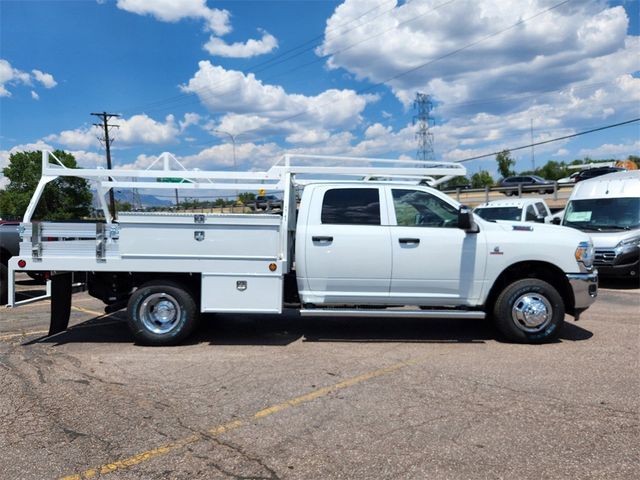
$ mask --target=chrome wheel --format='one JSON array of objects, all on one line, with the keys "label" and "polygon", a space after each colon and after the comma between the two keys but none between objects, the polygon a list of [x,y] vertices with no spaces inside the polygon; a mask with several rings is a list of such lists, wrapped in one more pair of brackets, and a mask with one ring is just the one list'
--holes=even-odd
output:
[{"label": "chrome wheel", "polygon": [[520,296],[513,304],[511,314],[514,324],[520,329],[529,333],[535,333],[544,330],[551,321],[553,317],[553,310],[549,300],[541,294],[530,292]]},{"label": "chrome wheel", "polygon": [[178,301],[171,295],[164,293],[155,293],[148,296],[140,305],[138,313],[141,320],[145,327],[150,331],[156,334],[165,334],[174,329],[180,320],[182,311]]}]

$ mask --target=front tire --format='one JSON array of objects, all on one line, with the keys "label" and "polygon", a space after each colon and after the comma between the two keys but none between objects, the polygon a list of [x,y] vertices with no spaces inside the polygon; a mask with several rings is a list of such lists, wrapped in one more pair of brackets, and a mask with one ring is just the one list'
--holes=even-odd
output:
[{"label": "front tire", "polygon": [[199,312],[192,294],[177,283],[170,281],[152,281],[143,285],[135,291],[129,300],[127,310],[129,327],[138,343],[146,345],[164,346],[178,344],[189,336],[195,328],[199,319]]},{"label": "front tire", "polygon": [[516,281],[506,287],[497,298],[493,310],[494,321],[497,328],[508,340],[520,343],[539,343],[551,341],[557,338],[564,323],[565,308],[562,298],[556,289],[548,283],[538,279],[528,278]]}]

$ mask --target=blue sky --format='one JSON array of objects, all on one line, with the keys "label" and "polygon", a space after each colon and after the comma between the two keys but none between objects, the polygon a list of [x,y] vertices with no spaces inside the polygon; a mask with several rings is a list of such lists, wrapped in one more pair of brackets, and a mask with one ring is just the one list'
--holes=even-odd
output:
[{"label": "blue sky", "polygon": [[[59,148],[72,151],[83,165],[104,165],[104,153],[93,128],[90,112],[103,110],[122,114],[115,136],[114,157],[116,164],[145,167],[162,151],[173,151],[190,168],[210,169],[233,168],[232,148],[225,132],[236,135],[238,168],[262,168],[286,151],[385,157],[415,156],[412,100],[418,90],[431,94],[435,102],[433,133],[436,159],[454,161],[530,142],[532,121],[535,141],[542,140],[640,117],[640,56],[638,1],[603,1],[519,0],[367,0],[327,1],[81,0],[73,1],[0,1],[0,168],[13,150]],[[640,152],[639,123],[537,148],[535,161],[622,157]],[[466,163],[471,172],[484,168],[496,172],[493,158]],[[520,170],[531,167],[530,151],[515,154]]]}]

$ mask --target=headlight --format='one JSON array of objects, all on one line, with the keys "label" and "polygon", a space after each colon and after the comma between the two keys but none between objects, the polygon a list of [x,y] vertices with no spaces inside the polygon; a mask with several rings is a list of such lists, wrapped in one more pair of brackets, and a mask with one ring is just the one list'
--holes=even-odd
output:
[{"label": "headlight", "polygon": [[589,241],[580,242],[575,252],[575,260],[581,263],[587,268],[591,268],[593,264],[594,256],[594,251],[593,244]]},{"label": "headlight", "polygon": [[620,241],[616,246],[615,250],[617,255],[630,252],[636,248],[640,247],[640,236],[634,237]]}]

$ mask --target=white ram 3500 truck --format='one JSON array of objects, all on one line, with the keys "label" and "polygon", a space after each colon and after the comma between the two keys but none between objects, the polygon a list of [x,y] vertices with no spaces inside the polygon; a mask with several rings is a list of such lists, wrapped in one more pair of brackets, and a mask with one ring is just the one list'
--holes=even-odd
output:
[{"label": "white ram 3500 truck", "polygon": [[[415,162],[327,156],[324,162],[366,162],[367,166],[342,167],[293,166],[289,156],[266,172],[225,172],[177,171],[169,168],[171,157],[163,153],[164,169],[132,171],[103,170],[73,170],[50,164],[48,151],[43,153],[43,178],[25,215],[20,254],[9,262],[9,304],[16,307],[14,285],[16,272],[34,270],[51,272],[51,335],[67,329],[71,299],[70,271],[89,272],[89,293],[107,303],[107,312],[127,307],[129,325],[137,342],[162,345],[179,343],[192,332],[202,313],[281,313],[284,307],[299,308],[301,315],[356,317],[492,318],[501,333],[512,341],[533,343],[556,339],[567,313],[576,317],[593,303],[597,294],[597,272],[593,270],[593,249],[589,236],[572,228],[516,222],[491,222],[483,220],[442,192],[412,181],[425,175],[440,176],[443,181],[465,172],[461,165],[438,163],[426,168],[409,168],[403,164]],[[200,181],[207,188],[270,190],[283,194],[282,214],[261,214],[122,213],[115,222],[110,219],[103,199],[109,188],[167,188],[166,182],[133,182],[117,179],[136,176],[143,180],[183,176],[189,184],[170,184],[170,188],[200,188]],[[107,222],[70,224],[31,222],[31,217],[45,184],[63,174],[96,180]],[[379,182],[361,180],[368,175],[400,180]],[[298,208],[296,189],[304,189]],[[326,178],[302,178],[321,174]]]}]

